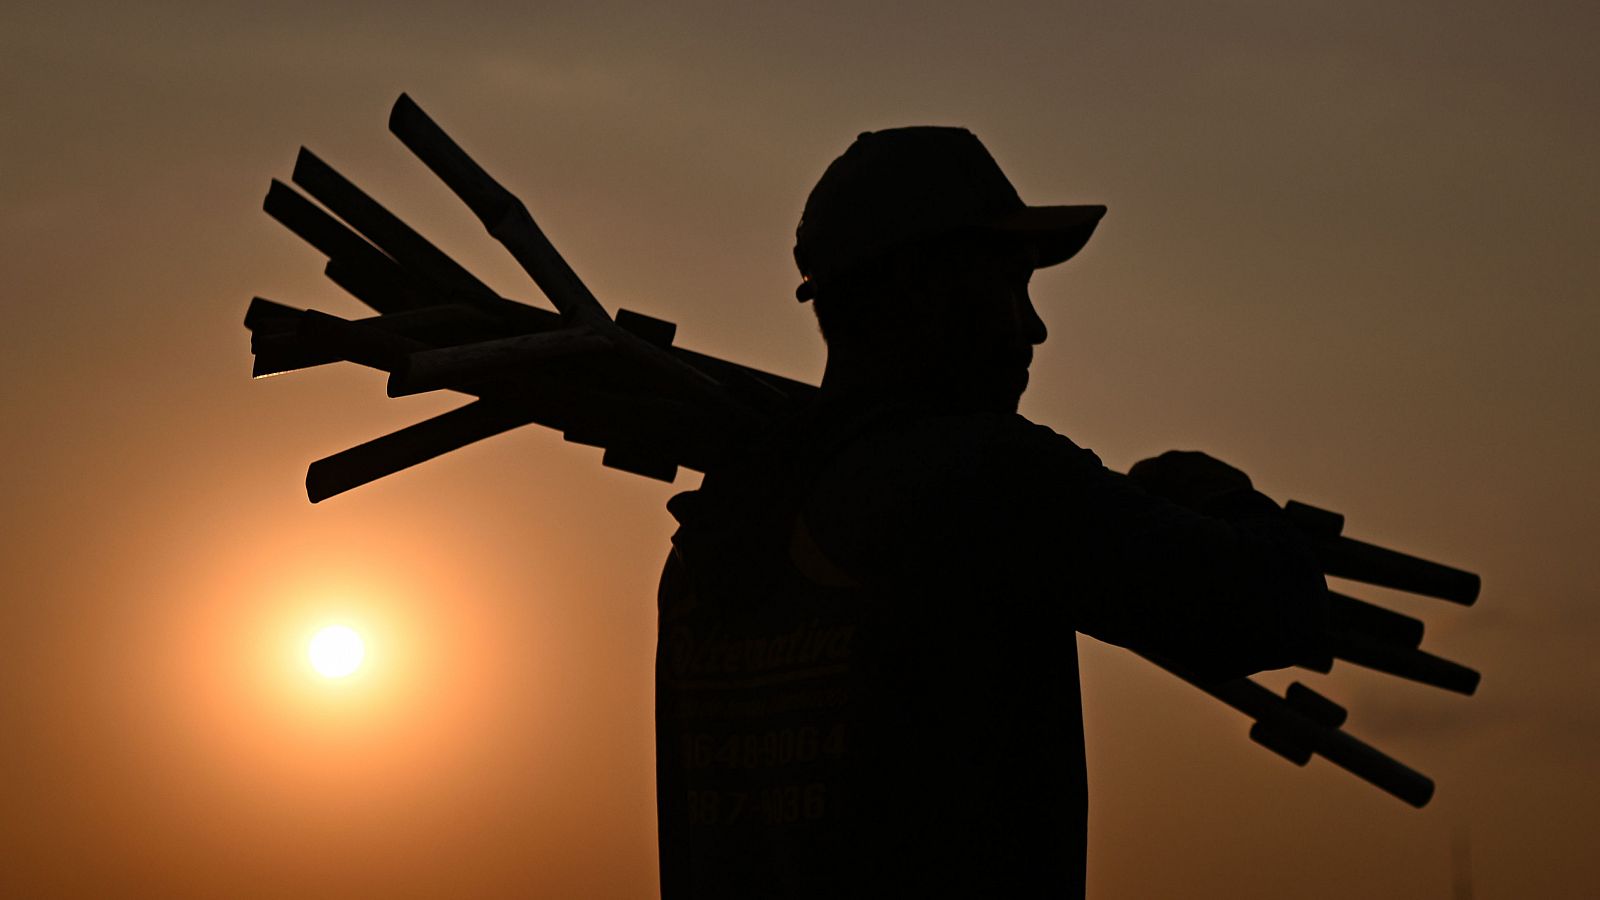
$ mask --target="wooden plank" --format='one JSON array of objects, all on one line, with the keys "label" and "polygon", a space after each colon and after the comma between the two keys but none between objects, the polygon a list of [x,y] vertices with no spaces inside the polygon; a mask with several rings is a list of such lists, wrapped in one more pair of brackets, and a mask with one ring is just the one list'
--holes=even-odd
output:
[{"label": "wooden plank", "polygon": [[292,179],[299,186],[395,261],[405,270],[420,276],[457,296],[448,298],[471,302],[474,298],[497,297],[494,291],[366,193],[303,146],[296,161]]},{"label": "wooden plank", "polygon": [[1329,591],[1330,624],[1336,630],[1363,635],[1380,642],[1404,648],[1419,647],[1426,627],[1423,621],[1356,598]]},{"label": "wooden plank", "polygon": [[306,488],[309,499],[316,503],[478,441],[534,421],[530,411],[517,404],[494,400],[479,400],[443,414],[313,462],[307,470]]},{"label": "wooden plank", "polygon": [[1481,679],[1480,674],[1473,669],[1418,649],[1392,646],[1361,635],[1335,632],[1330,635],[1333,655],[1338,659],[1388,674],[1469,696],[1474,693]]},{"label": "wooden plank", "polygon": [[603,320],[610,323],[610,316],[540,229],[520,200],[498,183],[406,95],[402,94],[391,110],[389,130],[452,190],[482,222],[490,234],[505,246],[570,324],[591,324]]},{"label": "wooden plank", "polygon": [[381,263],[371,259],[359,260],[346,257],[332,257],[323,269],[325,277],[368,306],[381,311],[400,311],[431,306],[445,301],[434,286],[407,272],[386,257]]},{"label": "wooden plank", "polygon": [[511,378],[537,373],[543,365],[577,356],[592,356],[612,348],[611,341],[586,327],[576,327],[420,351],[410,355],[394,369],[388,383],[388,396],[395,397],[448,388],[459,384]]},{"label": "wooden plank", "polygon": [[[262,207],[274,219],[331,259],[340,259],[351,267],[380,272],[398,268],[392,259],[328,213],[282,182],[274,179]],[[418,305],[406,296],[385,294],[371,297],[356,295],[358,299],[381,312],[390,312]]]},{"label": "wooden plank", "polygon": [[1220,682],[1208,682],[1195,678],[1186,671],[1157,657],[1140,654],[1153,663],[1260,723],[1270,738],[1288,744],[1287,749],[1304,748],[1415,807],[1424,807],[1431,799],[1435,789],[1432,780],[1338,728],[1331,728],[1316,721],[1268,689],[1246,678]]},{"label": "wooden plank", "polygon": [[1476,574],[1345,537],[1314,541],[1315,550],[1326,574],[1454,602],[1463,605],[1472,605],[1479,595],[1481,580]]}]

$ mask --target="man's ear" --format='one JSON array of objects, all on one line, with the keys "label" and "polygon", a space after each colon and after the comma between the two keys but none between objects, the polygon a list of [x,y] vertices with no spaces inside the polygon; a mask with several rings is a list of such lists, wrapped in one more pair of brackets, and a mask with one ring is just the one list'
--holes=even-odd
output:
[{"label": "man's ear", "polygon": [[907,290],[905,300],[912,308],[907,313],[934,316],[948,312],[952,299],[960,294],[962,286],[956,282],[962,278],[962,274],[949,258],[940,253],[926,253],[906,257],[899,262],[902,268],[899,274]]}]

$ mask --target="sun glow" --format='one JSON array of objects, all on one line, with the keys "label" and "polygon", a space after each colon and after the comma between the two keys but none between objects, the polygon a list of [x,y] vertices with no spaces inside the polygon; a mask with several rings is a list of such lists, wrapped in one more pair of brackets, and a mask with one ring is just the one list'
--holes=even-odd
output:
[{"label": "sun glow", "polygon": [[309,644],[308,652],[312,665],[319,674],[329,678],[343,678],[354,673],[364,659],[365,647],[359,634],[348,626],[334,625],[319,630]]}]

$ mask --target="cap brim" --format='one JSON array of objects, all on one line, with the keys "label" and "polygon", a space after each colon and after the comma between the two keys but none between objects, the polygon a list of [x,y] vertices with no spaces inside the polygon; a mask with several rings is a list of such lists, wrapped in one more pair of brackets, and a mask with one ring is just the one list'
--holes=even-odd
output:
[{"label": "cap brim", "polygon": [[1078,253],[1087,243],[1107,209],[1105,205],[1075,205],[1071,206],[1027,206],[1009,213],[986,224],[987,228],[1030,237],[1036,244],[1038,253],[1037,269],[1052,266],[1066,261]]}]

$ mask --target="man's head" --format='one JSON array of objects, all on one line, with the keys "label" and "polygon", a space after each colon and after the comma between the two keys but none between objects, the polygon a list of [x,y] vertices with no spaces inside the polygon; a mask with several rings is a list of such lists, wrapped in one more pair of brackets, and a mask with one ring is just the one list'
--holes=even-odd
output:
[{"label": "man's head", "polygon": [[830,376],[841,366],[870,373],[866,378],[897,381],[896,388],[917,387],[965,404],[1014,409],[1023,388],[1032,347],[1046,336],[1026,291],[1031,270],[1067,260],[1083,246],[1106,209],[1102,206],[1027,207],[975,135],[959,128],[915,127],[864,133],[827,170],[808,199],[797,233],[795,256],[804,279],[796,297],[814,301],[819,323],[830,349]]}]

